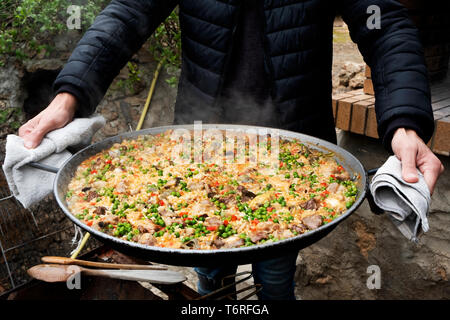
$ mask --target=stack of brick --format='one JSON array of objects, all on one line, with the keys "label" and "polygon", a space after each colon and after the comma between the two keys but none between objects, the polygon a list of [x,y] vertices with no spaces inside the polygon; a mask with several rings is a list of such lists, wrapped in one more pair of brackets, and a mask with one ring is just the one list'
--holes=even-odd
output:
[{"label": "stack of brick", "polygon": [[365,94],[372,95],[374,95],[374,89],[371,77],[371,71],[369,66],[367,65],[366,64],[365,72],[365,76],[366,78],[364,82],[364,86],[363,90]]},{"label": "stack of brick", "polygon": [[340,94],[333,96],[333,112],[336,127],[346,131],[350,131],[359,134],[365,135],[374,138],[378,138],[376,117],[375,112],[375,100],[373,96],[364,93],[363,88],[349,92]]},{"label": "stack of brick", "polygon": [[[374,138],[378,138],[377,125],[375,110],[375,99],[373,95],[373,87],[365,85],[364,89],[355,90],[333,96],[332,104],[336,127],[340,129]],[[438,85],[433,85],[431,89],[432,93],[432,105],[435,122],[435,131],[433,136],[428,145],[434,152],[443,155],[450,156],[450,79]],[[366,73],[370,78],[370,70]]]},{"label": "stack of brick", "polygon": [[433,113],[435,121],[435,131],[432,139],[430,143],[432,150],[437,153],[444,155],[450,156],[450,78],[439,86],[432,86],[432,105]]}]

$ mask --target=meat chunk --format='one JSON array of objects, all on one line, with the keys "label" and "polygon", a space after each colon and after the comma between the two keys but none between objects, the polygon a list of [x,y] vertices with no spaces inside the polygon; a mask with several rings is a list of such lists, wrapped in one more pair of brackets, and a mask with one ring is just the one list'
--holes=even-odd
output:
[{"label": "meat chunk", "polygon": [[195,229],[191,227],[189,227],[185,229],[186,236],[187,235],[189,236],[195,233]]},{"label": "meat chunk", "polygon": [[158,211],[166,225],[170,225],[173,223],[182,223],[183,221],[175,212],[168,210],[164,208],[160,207],[158,210]]},{"label": "meat chunk", "polygon": [[216,192],[211,192],[213,191],[207,193],[207,197],[211,199],[215,197],[217,194]]},{"label": "meat chunk", "polygon": [[337,191],[339,187],[339,184],[335,182],[332,183],[328,186],[327,191],[331,192],[333,193]]},{"label": "meat chunk", "polygon": [[287,229],[288,230],[284,230],[281,234],[281,238],[285,238],[283,239],[289,238],[294,236],[294,235],[291,230]]},{"label": "meat chunk", "polygon": [[267,239],[268,237],[268,233],[265,231],[256,231],[249,234],[250,239],[253,243],[257,243],[259,241],[263,239]]},{"label": "meat chunk", "polygon": [[118,220],[119,220],[117,216],[111,215],[105,215],[99,220],[95,220],[92,226],[95,229],[101,231],[101,230],[106,228],[110,225],[114,225],[117,224]]},{"label": "meat chunk", "polygon": [[100,220],[106,224],[110,224],[115,225],[119,221],[119,217],[111,214],[106,214],[108,215],[104,215],[101,219],[103,220]]},{"label": "meat chunk", "polygon": [[159,225],[157,225],[150,220],[141,220],[140,219],[139,224],[137,227],[140,233],[153,233],[161,228]]},{"label": "meat chunk", "polygon": [[334,164],[329,163],[320,167],[320,173],[324,175],[325,176],[334,176],[334,178],[340,181],[349,180],[350,176],[348,172],[342,170],[342,168],[338,167]]},{"label": "meat chunk", "polygon": [[120,181],[117,186],[116,189],[117,192],[121,193],[125,193],[127,190],[127,186],[128,182],[126,181]]},{"label": "meat chunk", "polygon": [[173,191],[174,190],[169,190],[162,192],[159,196],[159,198],[165,200],[170,196]]},{"label": "meat chunk", "polygon": [[350,180],[350,176],[348,172],[342,172],[340,173],[335,175],[335,178],[340,181]]},{"label": "meat chunk", "polygon": [[106,212],[106,208],[102,206],[98,207],[96,207],[96,209],[94,211],[95,214],[98,215],[104,215]]},{"label": "meat chunk", "polygon": [[235,205],[237,201],[236,200],[234,195],[229,195],[227,196],[222,198],[218,201],[225,203],[225,204],[230,206],[231,204],[231,206]]},{"label": "meat chunk", "polygon": [[218,238],[213,241],[213,245],[218,249],[224,246],[225,244],[225,243],[222,239]]},{"label": "meat chunk", "polygon": [[162,218],[166,225],[170,225],[174,223],[177,223],[182,224],[183,222],[184,221],[180,218],[174,217],[162,217]]},{"label": "meat chunk", "polygon": [[135,188],[129,190],[130,195],[135,195],[139,193],[140,191],[140,187]]},{"label": "meat chunk", "polygon": [[297,232],[298,234],[302,234],[303,233],[307,230],[305,226],[302,224],[292,224],[290,227],[291,230]]},{"label": "meat chunk", "polygon": [[250,183],[254,182],[254,179],[250,177],[247,175],[241,175],[237,180],[242,183]]},{"label": "meat chunk", "polygon": [[156,243],[156,239],[149,233],[145,233],[141,235],[140,235],[138,239],[138,242],[142,244],[151,246],[155,244]]},{"label": "meat chunk", "polygon": [[309,216],[303,219],[302,218],[302,222],[309,230],[313,230],[316,229],[322,225],[323,221],[323,220],[322,216],[318,215],[311,215],[313,216]]},{"label": "meat chunk", "polygon": [[238,186],[237,190],[241,192],[241,200],[242,202],[246,202],[250,200],[251,200],[257,196],[252,192],[248,190],[244,187],[240,185],[241,186]]},{"label": "meat chunk", "polygon": [[215,207],[212,204],[209,200],[204,200],[199,203],[195,203],[192,207],[192,211],[194,214],[194,215],[198,216],[212,212],[213,212]]},{"label": "meat chunk", "polygon": [[98,198],[99,195],[98,194],[96,191],[91,191],[88,193],[87,200],[90,201],[91,201],[97,198]]},{"label": "meat chunk", "polygon": [[274,192],[272,191],[269,191],[257,196],[253,199],[249,203],[251,207],[257,207],[264,204],[265,203],[271,201],[274,197]]},{"label": "meat chunk", "polygon": [[301,205],[302,208],[306,210],[315,210],[319,207],[317,203],[314,199],[311,199],[309,200],[305,203]]},{"label": "meat chunk", "polygon": [[194,191],[200,191],[205,189],[206,188],[206,184],[203,182],[190,182],[187,186],[189,190]]},{"label": "meat chunk", "polygon": [[163,217],[177,217],[178,215],[174,212],[170,210],[168,210],[164,208],[160,209],[162,210],[158,210],[159,214]]},{"label": "meat chunk", "polygon": [[256,226],[256,230],[259,231],[264,231],[270,233],[280,229],[280,225],[276,223],[268,221],[269,222],[261,222]]},{"label": "meat chunk", "polygon": [[96,181],[92,183],[93,187],[99,190],[105,187],[106,187],[107,184],[106,181],[99,180],[97,181]]},{"label": "meat chunk", "polygon": [[223,240],[225,244],[224,243],[224,248],[235,248],[244,245],[244,240],[239,237],[240,236],[231,236]]},{"label": "meat chunk", "polygon": [[206,217],[205,224],[208,226],[214,226],[212,227],[216,226],[219,227],[222,223],[221,219],[217,217],[208,217],[207,219]]},{"label": "meat chunk", "polygon": [[175,177],[177,178],[171,179],[166,183],[165,188],[173,188],[177,186],[178,186],[179,183],[182,179],[178,177]]}]

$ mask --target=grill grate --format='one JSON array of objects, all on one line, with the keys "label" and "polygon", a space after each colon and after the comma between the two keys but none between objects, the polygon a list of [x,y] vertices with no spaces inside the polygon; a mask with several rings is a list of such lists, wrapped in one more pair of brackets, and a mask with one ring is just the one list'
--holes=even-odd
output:
[{"label": "grill grate", "polygon": [[[46,255],[54,255],[67,256],[73,248],[70,240],[73,235],[73,226],[60,210],[51,196],[44,200],[31,211],[23,208],[14,197],[10,197],[10,192],[5,178],[2,171],[0,174],[0,199],[4,199],[0,204],[0,293],[4,291],[10,290],[29,281],[30,279],[26,272],[27,269],[36,264],[40,263],[40,257]],[[92,241],[89,249],[98,244]]]}]

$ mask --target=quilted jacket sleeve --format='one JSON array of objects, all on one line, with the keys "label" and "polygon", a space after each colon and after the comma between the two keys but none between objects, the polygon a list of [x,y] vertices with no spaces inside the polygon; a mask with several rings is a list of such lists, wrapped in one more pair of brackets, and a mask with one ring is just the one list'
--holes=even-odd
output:
[{"label": "quilted jacket sleeve", "polygon": [[[389,151],[393,134],[398,127],[413,128],[426,143],[431,138],[434,128],[434,122],[432,113],[430,92],[422,46],[419,40],[417,29],[410,20],[406,9],[396,1],[392,0],[339,0],[340,8],[344,21],[348,24],[352,40],[356,42],[366,62],[371,68],[376,100],[376,112],[378,124],[378,132],[385,146]],[[369,29],[366,22],[373,12],[367,13],[368,7],[374,4],[380,8],[380,29]]]},{"label": "quilted jacket sleeve", "polygon": [[54,85],[55,93],[68,92],[74,94],[80,103],[77,112],[77,116],[86,116],[94,112],[95,108],[103,97],[111,83],[126,63],[141,46],[163,20],[167,17],[177,4],[177,0],[113,0],[98,16],[77,45],[67,63],[56,79]]}]

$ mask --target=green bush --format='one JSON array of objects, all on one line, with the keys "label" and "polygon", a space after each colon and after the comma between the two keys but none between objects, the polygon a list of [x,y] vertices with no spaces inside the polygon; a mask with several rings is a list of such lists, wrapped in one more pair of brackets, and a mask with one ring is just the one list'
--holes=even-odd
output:
[{"label": "green bush", "polygon": [[52,51],[53,38],[57,35],[67,31],[66,21],[68,17],[67,8],[74,3],[82,6],[81,13],[82,31],[86,30],[92,22],[94,18],[109,1],[104,0],[86,1],[54,0],[0,0],[0,62],[4,62],[7,57],[14,57],[21,60],[29,58],[39,53],[44,49],[48,52]]},{"label": "green bush", "polygon": [[[150,51],[157,61],[164,59],[165,66],[174,67],[178,69],[181,67],[181,35],[179,23],[178,9],[177,7],[170,15],[156,30],[150,40]],[[173,76],[166,80],[169,85],[176,86],[178,81],[177,76]]]},{"label": "green bush", "polygon": [[[53,50],[53,41],[54,37],[67,31],[66,21],[68,17],[67,8],[71,5],[82,5],[81,22],[82,32],[86,31],[100,11],[108,4],[109,0],[7,0],[0,0],[0,66],[4,64],[7,58],[11,57],[21,60],[31,58],[44,50],[47,55]],[[181,39],[178,15],[178,9],[175,9],[170,15],[157,29],[150,40],[149,50],[158,62],[163,59],[166,66],[180,68],[181,62]],[[139,75],[137,69],[129,73],[132,78],[129,82],[134,82]],[[174,76],[167,80],[170,85],[175,86],[178,79]]]}]

